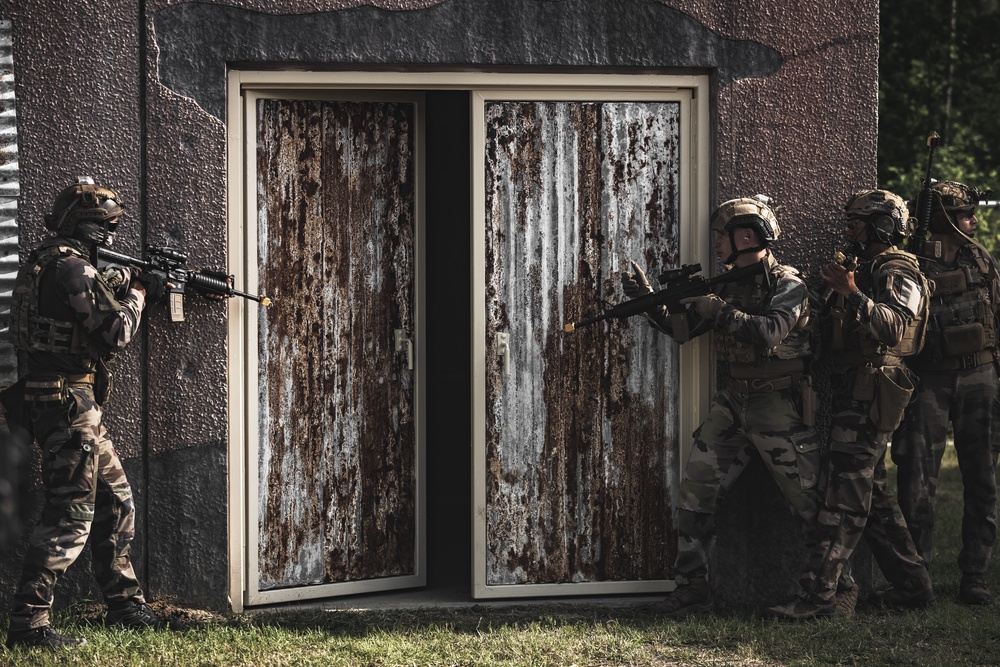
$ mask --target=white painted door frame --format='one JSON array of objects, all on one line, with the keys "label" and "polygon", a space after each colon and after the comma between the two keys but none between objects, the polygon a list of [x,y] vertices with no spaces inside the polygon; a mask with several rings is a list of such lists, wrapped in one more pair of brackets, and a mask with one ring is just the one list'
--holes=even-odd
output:
[{"label": "white painted door frame", "polygon": [[[256,208],[254,187],[248,187],[247,162],[254,143],[254,127],[246,124],[245,99],[246,91],[315,91],[414,90],[468,90],[485,99],[497,90],[538,91],[547,100],[604,90],[620,98],[645,99],[649,94],[684,89],[690,91],[690,103],[685,112],[690,122],[689,149],[683,157],[686,198],[681,210],[681,220],[707,221],[710,202],[709,79],[707,75],[529,74],[470,72],[350,72],[230,70],[227,85],[227,204],[229,268],[247,290],[254,291],[258,282],[249,240],[256,232],[256,221],[246,219]],[[248,380],[256,370],[256,360],[249,359],[255,349],[253,313],[258,306],[237,298],[229,301],[228,360],[228,424],[229,594],[233,611],[241,611],[245,605],[265,603],[253,595],[248,581],[251,574],[248,505],[251,466],[255,466],[247,446],[255,428],[255,395],[248,392]],[[710,399],[709,348],[705,341],[694,341],[682,347],[680,371],[684,399],[679,412],[681,434],[691,433],[707,411]],[[483,321],[483,227],[474,223],[472,386],[484,386],[485,354],[482,343]],[[634,585],[569,584],[519,593],[508,590],[491,590],[480,577],[483,565],[473,563],[474,587],[477,596],[568,595],[640,590]],[[687,225],[681,247],[681,262],[710,265],[710,239],[706,225]],[[417,233],[417,368],[423,367],[423,229]],[[474,474],[479,476],[485,435],[484,397],[473,395],[473,424]],[[416,390],[419,454],[423,467],[424,445],[423,373],[418,373]],[[485,501],[476,490],[473,502],[473,553],[477,553]],[[472,220],[483,208],[482,160],[472,160],[480,175],[473,181]],[[426,489],[420,485],[418,503],[423,512]],[[420,554],[424,554],[426,531],[420,530]],[[300,599],[293,594],[286,599]]]}]

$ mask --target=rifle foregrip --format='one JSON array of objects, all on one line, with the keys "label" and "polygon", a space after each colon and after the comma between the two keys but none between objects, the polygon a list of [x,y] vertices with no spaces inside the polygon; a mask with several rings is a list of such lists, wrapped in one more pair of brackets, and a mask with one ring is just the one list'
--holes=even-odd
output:
[{"label": "rifle foregrip", "polygon": [[230,295],[232,288],[228,283],[226,278],[222,278],[205,273],[191,272],[188,276],[188,282],[192,287],[208,293],[223,295]]}]

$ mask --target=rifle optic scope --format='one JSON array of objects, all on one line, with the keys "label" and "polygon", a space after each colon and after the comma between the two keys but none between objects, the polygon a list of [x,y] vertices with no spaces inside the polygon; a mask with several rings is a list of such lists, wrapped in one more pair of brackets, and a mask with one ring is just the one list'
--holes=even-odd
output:
[{"label": "rifle optic scope", "polygon": [[700,272],[702,267],[700,263],[684,265],[677,268],[669,269],[660,274],[657,279],[660,285],[664,285],[672,281],[688,277]]}]

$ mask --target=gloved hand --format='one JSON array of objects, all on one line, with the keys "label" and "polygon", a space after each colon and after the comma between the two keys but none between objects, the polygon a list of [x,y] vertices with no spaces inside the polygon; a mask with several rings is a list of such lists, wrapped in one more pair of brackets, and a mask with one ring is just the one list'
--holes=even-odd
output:
[{"label": "gloved hand", "polygon": [[130,267],[123,266],[115,264],[110,264],[101,270],[101,276],[112,290],[117,291],[119,288],[130,284],[133,278],[134,270]]},{"label": "gloved hand", "polygon": [[633,261],[630,262],[633,271],[632,275],[626,271],[622,272],[622,286],[624,295],[630,299],[645,295],[654,291],[641,268]]},{"label": "gloved hand", "polygon": [[164,277],[158,274],[150,272],[142,272],[133,279],[142,285],[146,292],[146,300],[151,303],[161,301],[165,295],[167,282]]},{"label": "gloved hand", "polygon": [[701,296],[690,297],[679,300],[682,305],[690,305],[703,319],[714,320],[725,303],[725,301],[713,294]]}]

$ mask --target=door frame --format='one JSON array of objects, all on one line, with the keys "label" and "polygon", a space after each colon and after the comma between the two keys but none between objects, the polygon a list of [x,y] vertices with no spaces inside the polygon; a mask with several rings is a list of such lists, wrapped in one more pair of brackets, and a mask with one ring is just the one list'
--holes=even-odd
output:
[{"label": "door frame", "polygon": [[[537,90],[552,94],[601,90],[630,94],[691,90],[691,101],[685,113],[690,122],[689,152],[681,157],[683,173],[691,182],[687,206],[681,208],[681,220],[708,220],[710,190],[710,80],[708,74],[636,74],[449,72],[424,72],[269,70],[229,70],[227,77],[227,264],[246,290],[257,286],[256,268],[248,260],[248,234],[257,231],[246,219],[247,211],[256,210],[254,188],[247,188],[247,155],[256,133],[245,124],[245,92],[280,91],[301,95],[308,90],[318,95],[362,91],[468,90],[483,94],[493,90]],[[239,298],[228,300],[228,480],[228,588],[231,607],[238,613],[249,605],[266,603],[249,595],[249,476],[251,472],[248,441],[256,425],[250,421],[257,408],[251,410],[248,383],[251,373],[248,333],[252,305]],[[680,379],[685,388],[679,408],[680,434],[690,433],[708,411],[711,387],[709,345],[701,339],[683,345],[680,356]],[[424,330],[424,224],[421,198],[418,202],[418,223],[416,233],[416,341],[415,414],[419,470],[425,469]],[[483,202],[482,181],[474,179],[470,217],[473,222],[472,333],[483,332],[483,233],[475,223],[478,202]],[[681,242],[681,262],[710,266],[710,239],[707,225],[689,225],[687,238]],[[485,441],[485,400],[473,393],[472,413],[474,460],[472,474],[478,474],[480,451]],[[426,489],[418,473],[418,555],[426,554]],[[472,340],[472,386],[485,386],[485,359],[482,341]],[[613,593],[609,585],[581,590],[578,584],[558,584],[551,594]],[[476,553],[477,527],[484,504],[473,502],[473,535],[472,554]],[[304,599],[292,592],[272,602]],[[517,595],[511,590],[489,594],[494,597]],[[473,563],[473,577],[486,564]],[[635,591],[634,583],[613,590]],[[687,453],[683,447],[679,457],[682,466]],[[423,178],[423,167],[419,164],[417,178]],[[419,571],[426,571],[426,564],[421,561]],[[482,165],[472,164],[481,174]],[[481,585],[473,580],[477,592]]]}]

